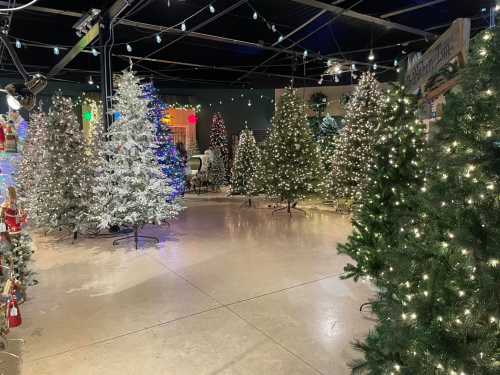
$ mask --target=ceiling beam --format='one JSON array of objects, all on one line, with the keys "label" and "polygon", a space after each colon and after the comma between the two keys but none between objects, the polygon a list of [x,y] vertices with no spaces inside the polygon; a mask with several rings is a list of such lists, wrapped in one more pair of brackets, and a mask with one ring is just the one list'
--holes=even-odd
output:
[{"label": "ceiling beam", "polygon": [[346,9],[333,5],[314,0],[291,0],[291,1],[319,9],[327,10],[335,14],[341,14],[342,16],[382,26],[390,29],[394,29],[417,35],[430,39],[435,39],[437,36],[431,32],[407,26],[397,23],[380,18],[368,15],[351,10]]},{"label": "ceiling beam", "polygon": [[[100,23],[96,22],[91,28],[66,54],[49,72],[47,75],[48,77],[52,77],[56,75],[60,72],[81,52],[89,45],[90,45],[99,34],[100,28]],[[111,20],[112,19],[128,6],[136,0],[117,0],[105,11]],[[33,8],[28,8],[29,10],[33,10]]]},{"label": "ceiling beam", "polygon": [[381,15],[380,18],[384,19],[392,17],[398,15],[414,11],[420,9],[439,4],[445,2],[449,1],[447,0],[434,0],[427,3],[417,5],[398,10]]}]

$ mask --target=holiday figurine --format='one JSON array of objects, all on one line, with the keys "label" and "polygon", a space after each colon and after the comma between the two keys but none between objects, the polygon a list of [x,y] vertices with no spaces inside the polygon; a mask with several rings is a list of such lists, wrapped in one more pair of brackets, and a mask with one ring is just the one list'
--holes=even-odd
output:
[{"label": "holiday figurine", "polygon": [[0,119],[0,152],[4,152],[5,150],[5,133],[4,131],[5,123],[4,121]]},{"label": "holiday figurine", "polygon": [[22,324],[22,320],[21,315],[17,301],[16,295],[14,294],[13,294],[11,299],[8,304],[7,313],[8,322],[9,324],[9,328],[12,328],[20,326]]},{"label": "holiday figurine", "polygon": [[9,120],[5,128],[5,150],[6,152],[15,153],[17,152],[17,139],[15,127],[13,121]]},{"label": "holiday figurine", "polygon": [[17,198],[16,189],[13,187],[8,187],[5,201],[2,203],[1,208],[0,215],[3,220],[5,224],[6,230],[10,236],[19,236],[21,232],[21,225],[26,223],[26,215],[19,210],[17,206]]}]

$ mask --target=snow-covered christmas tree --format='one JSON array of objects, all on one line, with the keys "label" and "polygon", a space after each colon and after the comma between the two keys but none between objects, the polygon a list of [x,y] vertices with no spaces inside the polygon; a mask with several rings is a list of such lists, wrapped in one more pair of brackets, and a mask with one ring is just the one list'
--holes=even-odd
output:
[{"label": "snow-covered christmas tree", "polygon": [[363,73],[355,90],[346,107],[345,127],[335,143],[335,151],[333,159],[332,180],[332,195],[334,199],[342,199],[352,202],[359,198],[367,182],[367,173],[370,167],[374,153],[375,135],[382,111],[382,90],[373,73]]},{"label": "snow-covered christmas tree", "polygon": [[104,145],[104,155],[107,159],[103,164],[102,172],[97,178],[94,190],[96,211],[95,215],[101,229],[113,225],[133,226],[136,243],[138,230],[146,224],[161,224],[176,217],[182,208],[178,199],[171,200],[174,189],[171,185],[171,181],[164,175],[156,159],[156,151],[158,147],[155,125],[149,120],[149,107],[150,100],[144,97],[143,87],[138,79],[132,71],[126,70],[116,80],[117,89],[114,98],[113,111],[120,114],[119,119],[110,125]]},{"label": "snow-covered christmas tree", "polygon": [[224,161],[220,148],[216,148],[211,152],[213,152],[213,156],[211,161],[209,161],[208,170],[208,178],[209,182],[213,187],[215,191],[219,191],[226,181],[226,177]]},{"label": "snow-covered christmas tree", "polygon": [[213,115],[212,119],[212,123],[210,131],[210,142],[209,146],[211,150],[215,152],[216,149],[219,149],[223,160],[225,173],[226,175],[229,171],[229,153],[227,135],[225,124],[221,113],[219,111]]},{"label": "snow-covered christmas tree", "polygon": [[287,212],[290,212],[290,206],[295,202],[315,192],[320,178],[320,162],[318,146],[314,141],[308,122],[304,103],[294,89],[287,88],[279,100],[275,114],[272,120],[272,126],[263,149],[264,183],[268,195],[287,203]]},{"label": "snow-covered christmas tree", "polygon": [[19,202],[22,208],[31,212],[33,203],[36,208],[36,200],[44,198],[39,196],[41,187],[38,183],[47,169],[44,163],[44,159],[46,159],[48,146],[47,141],[48,136],[47,131],[48,121],[47,116],[44,112],[36,111],[31,114],[30,118],[30,122],[19,162],[14,176],[17,188]]},{"label": "snow-covered christmas tree", "polygon": [[185,168],[184,163],[178,154],[172,133],[169,127],[161,121],[164,117],[168,106],[159,98],[157,90],[152,82],[144,85],[144,93],[146,98],[150,100],[149,107],[149,118],[154,124],[156,128],[156,136],[159,147],[155,150],[158,163],[159,163],[164,174],[167,178],[169,184],[173,189],[171,200],[176,198],[184,192],[185,176]]},{"label": "snow-covered christmas tree", "polygon": [[238,144],[235,155],[235,159],[232,172],[231,185],[231,194],[237,194],[246,195],[250,197],[258,192],[258,175],[260,167],[260,152],[252,132],[250,129],[246,128],[241,131]]},{"label": "snow-covered christmas tree", "polygon": [[[43,150],[39,150],[40,159],[36,166],[38,175],[34,180],[31,193],[23,198],[28,200],[27,209],[32,223],[37,227],[48,230],[67,229],[76,233],[88,223],[94,171],[86,153],[86,145],[75,110],[75,104],[71,98],[62,96],[62,92],[57,92],[52,99],[52,104],[47,119],[48,124],[46,138],[43,145]],[[43,139],[43,126],[44,120],[40,117],[40,131]]]}]

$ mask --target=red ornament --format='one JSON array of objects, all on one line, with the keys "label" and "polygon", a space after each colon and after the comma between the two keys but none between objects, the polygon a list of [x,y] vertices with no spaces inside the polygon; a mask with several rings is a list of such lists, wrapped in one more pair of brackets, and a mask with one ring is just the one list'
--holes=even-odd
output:
[{"label": "red ornament", "polygon": [[188,116],[188,123],[192,125],[196,124],[197,120],[197,116],[193,114],[192,114]]},{"label": "red ornament", "polygon": [[22,324],[22,320],[20,311],[17,303],[17,299],[15,295],[14,293],[8,305],[7,314],[9,324],[9,328],[13,328],[21,325]]}]

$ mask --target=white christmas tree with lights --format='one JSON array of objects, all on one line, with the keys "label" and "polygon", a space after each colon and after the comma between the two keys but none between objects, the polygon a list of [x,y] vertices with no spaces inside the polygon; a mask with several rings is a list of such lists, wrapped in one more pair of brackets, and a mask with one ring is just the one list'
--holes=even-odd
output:
[{"label": "white christmas tree with lights", "polygon": [[346,107],[345,127],[335,143],[335,151],[333,159],[332,176],[332,195],[334,199],[353,202],[358,198],[367,182],[367,173],[370,168],[374,154],[374,146],[376,142],[376,131],[382,111],[382,98],[383,94],[380,86],[373,73],[367,72],[362,75],[356,88]]},{"label": "white christmas tree with lights", "polygon": [[168,179],[162,172],[161,168],[156,159],[155,152],[158,146],[155,136],[155,125],[149,120],[148,113],[149,100],[143,94],[143,88],[139,80],[132,71],[126,70],[116,80],[117,88],[114,98],[113,112],[120,114],[119,119],[111,124],[104,143],[104,154],[105,160],[100,174],[97,179],[94,189],[96,204],[95,216],[100,228],[105,228],[111,225],[118,225],[129,226],[133,228],[137,239],[137,231],[146,224],[154,224],[159,225],[177,216],[182,208],[179,199],[171,200],[173,190]]}]

